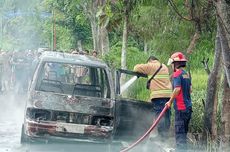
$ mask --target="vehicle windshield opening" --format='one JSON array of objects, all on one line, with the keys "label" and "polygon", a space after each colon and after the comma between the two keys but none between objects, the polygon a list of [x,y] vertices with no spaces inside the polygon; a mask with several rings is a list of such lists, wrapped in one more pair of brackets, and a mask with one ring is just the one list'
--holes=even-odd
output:
[{"label": "vehicle windshield opening", "polygon": [[38,82],[36,86],[36,90],[38,91],[51,92],[63,94],[74,95],[98,97],[106,98],[110,98],[110,89],[107,75],[106,70],[102,68],[85,66],[73,64],[65,63],[51,62],[47,62],[45,63],[44,63],[40,71],[40,77],[38,78]]}]

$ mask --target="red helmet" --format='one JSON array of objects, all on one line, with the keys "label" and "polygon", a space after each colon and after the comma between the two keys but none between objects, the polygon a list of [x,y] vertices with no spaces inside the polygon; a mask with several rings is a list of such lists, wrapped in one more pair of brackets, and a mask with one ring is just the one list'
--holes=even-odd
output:
[{"label": "red helmet", "polygon": [[187,62],[187,59],[186,59],[184,54],[180,52],[176,52],[172,54],[168,61],[168,65],[170,65],[174,62],[176,61],[177,62]]}]

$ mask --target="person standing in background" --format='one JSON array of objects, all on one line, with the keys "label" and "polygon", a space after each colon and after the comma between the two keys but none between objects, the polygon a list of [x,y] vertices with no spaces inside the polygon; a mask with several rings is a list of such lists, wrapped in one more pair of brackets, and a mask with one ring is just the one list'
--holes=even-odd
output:
[{"label": "person standing in background", "polygon": [[93,50],[92,55],[92,56],[96,58],[98,56],[98,52],[95,50]]}]

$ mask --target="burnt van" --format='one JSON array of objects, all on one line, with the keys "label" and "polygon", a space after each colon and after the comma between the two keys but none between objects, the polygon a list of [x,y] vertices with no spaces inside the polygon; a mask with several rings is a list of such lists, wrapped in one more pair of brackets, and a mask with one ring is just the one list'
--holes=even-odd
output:
[{"label": "burnt van", "polygon": [[152,122],[151,109],[151,103],[122,98],[120,95],[120,86],[119,79],[122,72],[129,74],[133,74],[126,71],[118,70],[116,76],[114,76],[107,64],[102,61],[90,56],[72,54],[57,52],[47,52],[49,51],[43,53],[38,62],[35,70],[34,75],[29,87],[29,91],[25,111],[24,122],[22,126],[21,143],[25,143],[43,140],[47,142],[60,140],[78,142],[108,143],[109,142],[126,140],[131,141],[137,138],[146,131]]}]

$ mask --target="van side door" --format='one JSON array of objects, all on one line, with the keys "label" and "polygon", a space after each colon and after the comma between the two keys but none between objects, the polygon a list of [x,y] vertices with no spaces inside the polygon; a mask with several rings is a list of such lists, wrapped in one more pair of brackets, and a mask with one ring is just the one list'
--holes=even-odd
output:
[{"label": "van side door", "polygon": [[124,70],[120,70],[116,72],[116,87],[115,85],[116,93],[116,104],[115,108],[116,114],[115,112],[116,120],[116,130],[114,139],[117,140],[128,141],[137,139],[139,137],[145,133],[150,127],[153,122],[153,120],[152,103],[149,102],[123,98],[121,95],[121,91],[120,81],[121,73],[123,73],[135,76],[142,77],[148,77],[145,75],[141,74],[130,71]]}]

